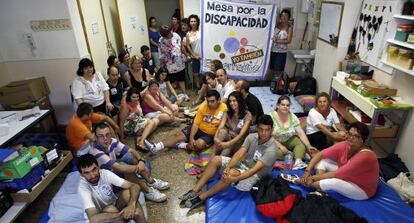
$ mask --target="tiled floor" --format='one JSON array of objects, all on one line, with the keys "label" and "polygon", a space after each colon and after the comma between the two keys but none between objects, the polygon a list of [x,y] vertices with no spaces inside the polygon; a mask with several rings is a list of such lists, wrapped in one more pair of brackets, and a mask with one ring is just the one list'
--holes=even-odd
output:
[{"label": "tiled floor", "polygon": [[[168,197],[167,201],[163,203],[147,202],[148,216],[148,222],[153,223],[191,223],[200,223],[205,222],[205,216],[204,207],[201,207],[189,213],[187,208],[181,208],[178,197],[192,188],[196,181],[195,177],[191,177],[186,174],[184,170],[184,164],[188,155],[185,151],[179,150],[164,151],[154,156],[149,156],[145,155],[147,160],[151,161],[153,168],[153,176],[170,182],[171,189],[164,191]],[[51,200],[62,184],[67,174],[70,169],[68,168],[58,176],[34,202],[29,205],[27,209],[23,212],[15,222],[18,223],[28,223],[37,222],[46,210]],[[156,142],[163,140],[178,131],[186,125],[183,124],[175,124],[162,127],[152,134],[150,139]],[[133,145],[133,140],[129,138],[128,144]],[[190,91],[190,97],[194,98],[194,93]]]}]

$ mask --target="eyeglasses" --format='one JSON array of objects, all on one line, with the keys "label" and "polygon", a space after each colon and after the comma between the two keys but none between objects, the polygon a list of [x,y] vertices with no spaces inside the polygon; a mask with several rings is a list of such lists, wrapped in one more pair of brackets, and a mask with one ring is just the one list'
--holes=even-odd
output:
[{"label": "eyeglasses", "polygon": [[109,133],[105,135],[96,135],[98,139],[99,139],[111,138],[111,136]]},{"label": "eyeglasses", "polygon": [[356,134],[348,133],[348,137],[352,138],[350,137],[355,138],[360,138],[362,137],[358,134]]}]

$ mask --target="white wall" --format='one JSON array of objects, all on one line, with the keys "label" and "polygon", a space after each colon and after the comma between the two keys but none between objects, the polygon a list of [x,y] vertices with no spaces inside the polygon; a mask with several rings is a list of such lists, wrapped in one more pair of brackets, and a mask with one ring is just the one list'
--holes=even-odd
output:
[{"label": "white wall", "polygon": [[[123,38],[123,43],[128,45],[128,47],[132,47],[130,51],[132,55],[136,54],[140,55],[140,48],[143,44],[149,46],[148,29],[146,16],[145,9],[145,5],[144,0],[119,0],[117,1],[119,16],[120,14],[121,27]],[[136,17],[137,21],[134,28],[130,23],[130,20],[132,17]]]},{"label": "white wall", "polygon": [[[12,1],[0,1],[0,53],[3,57],[3,63],[0,63],[0,69],[2,73],[0,76],[0,84],[5,84],[13,81],[36,76],[45,76],[51,90],[50,98],[55,109],[59,123],[66,123],[72,113],[69,90],[69,83],[74,77],[77,66],[81,53],[84,49],[81,44],[77,44],[78,40],[75,37],[74,29],[62,31],[42,32],[35,32],[31,31],[30,24],[31,20],[57,19],[72,18],[68,8],[69,2],[64,1],[44,0],[29,1],[21,0],[14,0]],[[32,33],[35,40],[37,48],[35,56],[33,56],[23,39],[22,34],[28,32]],[[73,19],[71,21],[74,28],[79,25]]]},{"label": "white wall", "polygon": [[[179,0],[145,0],[145,5],[147,17],[147,22],[149,17],[156,17],[160,25],[166,24],[169,25],[171,24],[171,17],[176,9],[181,7],[179,5]],[[200,4],[198,0],[193,0],[191,1]]]},{"label": "white wall", "polygon": [[[0,38],[2,42],[0,50],[2,54],[4,61],[33,60],[59,58],[72,58],[78,56],[76,44],[72,30],[68,30],[47,32],[35,32],[30,29],[30,20],[58,19],[69,18],[69,14],[66,5],[66,1],[40,0],[32,3],[22,0],[16,0],[14,1],[0,1],[0,27],[2,27],[0,34]],[[27,42],[22,35],[28,33],[32,33],[37,48],[34,52],[33,56]],[[68,47],[62,47],[63,44]]]},{"label": "white wall", "polygon": [[101,0],[103,10],[104,18],[106,24],[107,32],[109,40],[112,44],[112,46],[115,52],[113,53],[117,56],[119,52],[123,51],[123,47],[121,41],[121,37],[122,35],[120,29],[119,20],[119,16],[116,4],[116,0]]}]

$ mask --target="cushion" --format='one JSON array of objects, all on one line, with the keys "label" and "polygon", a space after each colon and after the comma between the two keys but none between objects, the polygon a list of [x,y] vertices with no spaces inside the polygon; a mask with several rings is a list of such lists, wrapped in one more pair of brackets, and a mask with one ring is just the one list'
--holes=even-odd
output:
[{"label": "cushion", "polygon": [[314,95],[298,95],[300,96],[296,96],[295,98],[298,102],[303,108],[306,113],[308,113],[310,110],[311,109],[315,107],[315,102],[316,96]]}]

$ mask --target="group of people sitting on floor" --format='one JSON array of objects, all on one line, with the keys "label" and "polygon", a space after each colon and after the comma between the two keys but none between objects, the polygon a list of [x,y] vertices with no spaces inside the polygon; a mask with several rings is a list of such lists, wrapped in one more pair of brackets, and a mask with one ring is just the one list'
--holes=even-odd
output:
[{"label": "group of people sitting on floor", "polygon": [[[108,77],[106,81],[100,73],[95,70],[93,62],[88,59],[82,59],[71,87],[76,112],[67,124],[66,135],[71,148],[78,161],[77,167],[82,177],[80,189],[86,212],[91,222],[114,221],[125,219],[133,219],[139,222],[145,222],[142,209],[137,201],[138,193],[142,191],[146,199],[157,202],[165,201],[168,197],[159,191],[169,189],[169,183],[151,176],[151,168],[140,152],[150,152],[154,154],[166,149],[183,149],[187,151],[201,151],[209,147],[214,148],[214,154],[194,188],[180,197],[189,209],[199,206],[209,197],[226,187],[233,186],[242,191],[249,191],[260,178],[270,173],[276,160],[283,160],[288,153],[294,157],[293,169],[306,169],[302,179],[294,175],[282,175],[286,180],[324,191],[334,190],[347,197],[359,200],[367,199],[375,194],[378,177],[378,165],[375,154],[363,143],[369,134],[368,127],[361,123],[352,124],[350,130],[346,130],[340,122],[335,110],[330,107],[330,95],[322,92],[316,96],[316,106],[308,113],[306,129],[301,128],[298,117],[290,111],[291,101],[290,96],[279,96],[275,110],[265,115],[260,100],[249,91],[250,87],[246,80],[230,80],[220,60],[211,61],[211,71],[206,73],[193,109],[195,116],[187,126],[174,135],[161,142],[153,142],[147,139],[160,125],[188,121],[180,116],[179,107],[183,101],[189,99],[181,85],[184,80],[181,73],[184,61],[171,59],[180,49],[171,45],[176,34],[167,27],[160,30],[161,36],[159,50],[162,67],[154,68],[149,47],[141,47],[142,57],[121,53],[118,58],[111,55],[108,59]],[[218,170],[221,174],[220,181],[205,192],[201,192],[208,181],[215,176]],[[124,143],[127,135],[135,138],[135,148],[131,148]],[[179,96],[172,85],[177,81],[183,93]],[[307,153],[312,157],[309,164],[305,163]],[[314,168],[317,173],[312,176]]]}]

